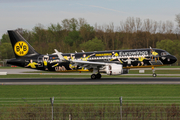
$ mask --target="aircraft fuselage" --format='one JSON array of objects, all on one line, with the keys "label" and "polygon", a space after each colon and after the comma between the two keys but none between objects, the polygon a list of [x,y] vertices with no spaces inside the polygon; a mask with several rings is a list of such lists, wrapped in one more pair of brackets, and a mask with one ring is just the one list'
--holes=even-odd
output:
[{"label": "aircraft fuselage", "polygon": [[[48,60],[47,61],[47,69],[51,71],[88,71],[88,70],[78,66],[72,66],[74,65],[69,62],[69,60],[80,60],[85,61],[100,62],[111,63],[122,64],[124,69],[149,67],[153,67],[166,65],[174,63],[177,59],[175,57],[164,50],[158,49],[153,49],[153,52],[156,52],[156,55],[152,55],[152,50],[147,48],[148,49],[141,49],[121,50],[101,51],[88,52],[72,53],[65,53],[61,55],[68,61],[60,61],[60,60],[56,54],[46,55],[40,55],[30,56],[18,59],[12,59],[7,62],[8,64],[17,65],[22,67],[37,68],[35,69],[45,70],[44,59]],[[30,62],[31,59],[34,63],[38,63],[33,66],[27,66]],[[57,65],[55,64],[60,63]]]},{"label": "aircraft fuselage", "polygon": [[[50,55],[42,55],[36,52],[32,46],[17,32],[15,31],[8,31],[14,53],[16,58],[8,60],[7,63],[9,64],[35,69],[50,71],[64,72],[77,71],[92,71],[93,73],[91,76],[92,79],[98,79],[102,78],[100,72],[104,70],[107,75],[114,75],[127,74],[129,70],[134,68],[153,67],[167,65],[175,63],[177,61],[176,57],[175,57],[164,50],[152,48],[139,49],[121,50],[99,51],[86,52],[72,53],[64,53],[58,52],[55,48],[55,53],[54,53]],[[153,76],[157,76],[156,75],[153,71]]]}]

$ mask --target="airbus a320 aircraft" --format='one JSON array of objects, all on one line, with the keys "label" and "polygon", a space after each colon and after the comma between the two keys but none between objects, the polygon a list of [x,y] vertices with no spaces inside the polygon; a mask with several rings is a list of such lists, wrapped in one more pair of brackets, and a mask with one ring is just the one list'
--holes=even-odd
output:
[{"label": "airbus a320 aircraft", "polygon": [[44,55],[37,53],[31,45],[16,31],[9,30],[8,32],[12,45],[14,53],[16,58],[8,60],[7,63],[9,64],[16,65],[22,67],[27,67],[29,68],[50,71],[62,72],[81,71],[90,71],[94,73],[91,75],[91,79],[100,79],[101,77],[101,72],[105,72],[108,75],[116,75],[127,74],[129,71],[129,69],[138,68],[143,68],[148,67],[152,68],[154,78],[155,76],[156,78],[156,74],[154,70],[154,67],[172,64],[176,62],[177,61],[176,57],[175,57],[164,50],[152,48],[141,49],[121,50],[102,51],[86,52],[83,51],[78,53],[77,52],[73,53],[64,53],[58,52],[55,48],[55,53],[54,53],[50,55]]}]

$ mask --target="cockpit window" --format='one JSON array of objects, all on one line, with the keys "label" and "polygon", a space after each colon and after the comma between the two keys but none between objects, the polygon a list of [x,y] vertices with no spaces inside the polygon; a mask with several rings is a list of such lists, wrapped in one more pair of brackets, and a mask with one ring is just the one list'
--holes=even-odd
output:
[{"label": "cockpit window", "polygon": [[168,52],[163,52],[162,51],[161,56],[170,55]]},{"label": "cockpit window", "polygon": [[170,53],[166,52],[167,55],[170,55]]}]

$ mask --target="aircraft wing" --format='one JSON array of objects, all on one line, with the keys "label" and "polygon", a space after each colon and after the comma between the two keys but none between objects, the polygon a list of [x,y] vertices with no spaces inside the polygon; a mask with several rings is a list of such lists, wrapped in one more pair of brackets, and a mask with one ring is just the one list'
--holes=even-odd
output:
[{"label": "aircraft wing", "polygon": [[[77,65],[81,67],[82,68],[83,67],[87,69],[94,68],[100,67],[99,68],[104,66],[108,64],[107,63],[101,62],[93,62],[89,61],[77,60],[69,60],[71,64],[73,64],[75,67]],[[65,60],[64,57],[63,57],[61,52],[59,52],[55,49],[54,49],[56,53],[57,54],[59,59],[61,60]]]},{"label": "aircraft wing", "polygon": [[86,61],[78,60],[74,60],[70,62],[74,65],[77,65],[81,67],[84,67],[88,69],[93,68],[102,67],[107,65],[107,63],[101,62],[96,62]]}]

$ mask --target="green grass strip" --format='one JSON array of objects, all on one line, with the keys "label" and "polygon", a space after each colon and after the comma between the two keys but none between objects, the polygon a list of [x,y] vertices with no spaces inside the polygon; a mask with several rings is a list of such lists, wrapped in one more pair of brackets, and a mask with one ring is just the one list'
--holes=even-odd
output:
[{"label": "green grass strip", "polygon": [[[161,100],[160,102],[162,103],[167,102],[176,103],[180,103],[180,98],[179,85],[14,85],[2,85],[0,88],[1,93],[0,94],[0,103],[3,101],[11,101],[15,98],[20,98],[22,103],[24,100],[23,98],[29,99],[30,98],[38,99],[42,97],[42,98],[47,97],[47,102],[49,102],[49,98],[53,96],[54,96],[57,101],[56,103],[61,100],[63,100],[60,102],[69,102],[67,103],[75,102],[80,103],[87,102],[87,100],[89,100],[94,103],[94,99],[96,103],[99,99],[99,102],[107,102],[118,103],[120,95],[121,96],[123,96],[123,101],[124,99],[127,103],[129,99],[130,101],[128,102],[139,102],[138,100],[143,103],[143,100],[148,100],[148,102],[153,102],[150,100]],[[163,101],[165,100],[170,100],[168,101]],[[161,98],[161,97],[165,97],[166,98]],[[9,100],[6,99],[9,98]],[[178,98],[173,98],[176,97]],[[136,101],[131,101],[134,100]],[[178,101],[173,101],[176,100]]]}]

